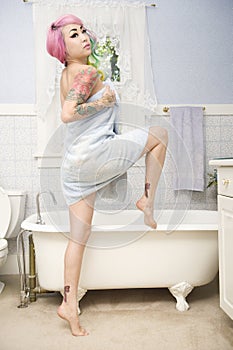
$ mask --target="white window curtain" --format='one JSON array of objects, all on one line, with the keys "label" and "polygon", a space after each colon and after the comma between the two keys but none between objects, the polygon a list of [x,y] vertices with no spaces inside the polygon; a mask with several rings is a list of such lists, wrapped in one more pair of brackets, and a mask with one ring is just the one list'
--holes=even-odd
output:
[{"label": "white window curtain", "polygon": [[[69,13],[73,14],[81,18],[86,26],[95,32],[100,42],[108,35],[119,40],[119,51],[118,66],[120,69],[120,83],[116,83],[118,91],[121,97],[122,107],[122,122],[127,124],[144,126],[145,115],[155,111],[157,103],[155,94],[151,64],[150,48],[147,30],[146,15],[146,3],[141,1],[132,1],[110,0],[106,1],[90,0],[34,0],[33,6],[34,10],[35,36],[36,66],[37,96],[38,126],[38,154],[43,156],[45,148],[49,154],[56,154],[61,152],[56,141],[48,145],[50,139],[61,124],[60,115],[60,101],[59,86],[60,76],[63,66],[55,59],[48,55],[46,48],[46,34],[49,25],[60,16]],[[62,137],[58,131],[57,135],[58,139]],[[132,111],[132,104],[134,107]]]}]

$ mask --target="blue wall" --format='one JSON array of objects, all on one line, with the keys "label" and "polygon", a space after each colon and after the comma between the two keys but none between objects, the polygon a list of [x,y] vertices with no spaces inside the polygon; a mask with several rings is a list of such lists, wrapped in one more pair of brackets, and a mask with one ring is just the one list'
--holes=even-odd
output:
[{"label": "blue wall", "polygon": [[[156,0],[157,8],[148,7],[147,12],[149,32],[151,44],[151,51],[156,93],[159,104],[210,104],[233,103],[232,86],[233,69],[232,28],[232,0]],[[0,40],[1,44],[0,67],[1,84],[0,95],[0,103],[13,103],[20,104],[35,103],[35,82],[34,59],[33,32],[32,5],[25,3],[21,0],[1,0],[0,15]]]},{"label": "blue wall", "polygon": [[148,9],[148,15],[149,31],[151,43],[152,62],[155,79],[155,86],[159,103],[164,104],[210,104],[233,103],[232,85],[233,69],[232,26],[233,28],[233,0],[157,0],[158,9]]},{"label": "blue wall", "polygon": [[0,93],[0,103],[4,103],[9,104],[13,103],[18,104],[26,104],[35,103],[35,82],[34,59],[33,32],[32,4],[27,4],[22,1],[24,0],[1,0],[0,7],[0,44],[1,42],[0,69],[1,84]]}]

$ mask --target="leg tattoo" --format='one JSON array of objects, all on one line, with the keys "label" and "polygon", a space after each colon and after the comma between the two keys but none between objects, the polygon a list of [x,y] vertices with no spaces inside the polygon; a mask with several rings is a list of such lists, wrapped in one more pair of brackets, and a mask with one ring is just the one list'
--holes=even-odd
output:
[{"label": "leg tattoo", "polygon": [[151,185],[149,184],[151,183],[145,183],[145,195],[148,199],[148,190],[149,190]]},{"label": "leg tattoo", "polygon": [[67,294],[70,290],[70,286],[65,286],[64,289],[64,302],[67,302]]}]

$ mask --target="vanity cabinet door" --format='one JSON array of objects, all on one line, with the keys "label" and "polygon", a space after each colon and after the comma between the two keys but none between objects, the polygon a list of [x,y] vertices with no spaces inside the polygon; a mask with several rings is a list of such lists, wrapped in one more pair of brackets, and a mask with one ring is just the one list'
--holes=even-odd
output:
[{"label": "vanity cabinet door", "polygon": [[233,198],[218,195],[219,222],[219,232],[218,236],[219,242],[219,268],[220,290],[220,307],[228,314],[231,319],[233,319]]},{"label": "vanity cabinet door", "polygon": [[223,195],[229,197],[233,197],[233,168],[231,167],[220,167],[218,170],[218,193],[219,195]]}]

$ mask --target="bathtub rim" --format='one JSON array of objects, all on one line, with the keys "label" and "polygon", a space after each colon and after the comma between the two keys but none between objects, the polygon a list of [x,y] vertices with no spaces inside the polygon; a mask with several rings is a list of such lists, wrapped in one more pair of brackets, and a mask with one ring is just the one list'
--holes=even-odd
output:
[{"label": "bathtub rim", "polygon": [[[197,211],[203,214],[205,212],[214,213],[216,221],[215,223],[204,223],[180,224],[176,225],[174,229],[169,228],[167,224],[162,224],[158,223],[156,230],[149,227],[143,224],[132,224],[124,225],[126,224],[118,225],[92,225],[92,232],[100,232],[102,231],[107,232],[129,231],[146,232],[150,231],[159,232],[168,232],[166,233],[177,231],[218,231],[218,212],[214,210],[187,210],[190,214]],[[50,224],[36,224],[37,214],[34,213],[27,217],[21,224],[21,228],[28,231],[46,233],[59,233],[57,232],[66,233],[70,232],[67,225],[57,225],[57,226]],[[47,212],[42,212],[41,215],[47,215]],[[133,209],[132,211],[138,212],[137,210]],[[168,209],[163,211],[170,211]],[[66,212],[64,209],[62,212]]]}]

